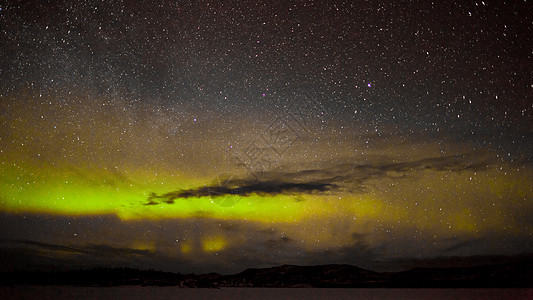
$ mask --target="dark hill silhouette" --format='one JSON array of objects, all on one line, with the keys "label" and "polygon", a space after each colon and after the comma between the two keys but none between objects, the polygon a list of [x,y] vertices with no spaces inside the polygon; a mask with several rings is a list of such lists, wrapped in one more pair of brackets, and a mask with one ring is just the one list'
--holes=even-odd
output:
[{"label": "dark hill silhouette", "polygon": [[375,272],[348,265],[327,265],[307,266],[285,265],[270,268],[248,269],[240,273],[232,275],[222,275],[215,273],[211,273],[199,275],[191,274],[180,274],[149,270],[148,271],[128,268],[100,269],[59,272],[8,272],[0,273],[0,285],[71,285],[94,286],[140,285],[194,287],[294,287],[372,287],[412,287],[416,288],[431,287],[533,287],[533,260],[529,255],[523,260],[491,265],[445,268],[419,268],[398,272]]},{"label": "dark hill silhouette", "polygon": [[316,287],[330,287],[334,286],[338,287],[345,286],[364,285],[371,282],[377,281],[381,281],[383,276],[382,274],[349,265],[329,265],[307,266],[285,265],[277,267],[260,269],[248,269],[238,274],[224,277],[225,283],[234,286],[250,286],[273,287],[299,286]]}]

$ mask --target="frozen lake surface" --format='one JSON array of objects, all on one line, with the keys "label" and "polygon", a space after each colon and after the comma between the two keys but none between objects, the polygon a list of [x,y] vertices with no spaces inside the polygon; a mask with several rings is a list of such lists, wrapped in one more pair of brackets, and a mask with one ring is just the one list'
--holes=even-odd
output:
[{"label": "frozen lake surface", "polygon": [[441,299],[533,299],[533,289],[403,289],[344,289],[304,288],[233,288],[211,289],[195,289],[171,287],[150,287],[132,286],[110,287],[83,287],[61,286],[18,286],[14,287],[0,287],[0,299],[130,299],[263,299],[396,299],[430,299],[434,300]]}]

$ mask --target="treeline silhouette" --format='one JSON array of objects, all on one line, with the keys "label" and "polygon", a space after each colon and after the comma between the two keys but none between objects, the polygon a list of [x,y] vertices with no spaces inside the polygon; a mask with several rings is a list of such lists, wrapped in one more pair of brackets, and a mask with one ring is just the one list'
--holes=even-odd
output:
[{"label": "treeline silhouette", "polygon": [[93,268],[95,269],[64,271],[57,272],[55,271],[48,272],[38,271],[27,271],[5,272],[0,274],[3,285],[63,285],[96,286],[142,285],[173,286],[178,285],[190,275],[185,275],[168,272],[156,271],[152,269],[146,270],[142,270],[131,268]]},{"label": "treeline silhouette", "polygon": [[525,261],[483,266],[448,268],[419,268],[398,272],[375,272],[348,265],[333,265],[305,266],[285,265],[271,268],[249,269],[235,275],[222,275],[215,273],[197,275],[128,268],[98,268],[86,270],[51,272],[39,272],[25,271],[0,273],[0,285],[8,286],[23,285],[59,285],[82,286],[97,286],[101,287],[131,285],[154,286],[171,286],[195,288],[248,287],[309,287],[332,288],[340,287],[345,288],[409,287],[413,288],[480,287],[490,288],[499,287],[533,287],[533,260],[529,259]]}]

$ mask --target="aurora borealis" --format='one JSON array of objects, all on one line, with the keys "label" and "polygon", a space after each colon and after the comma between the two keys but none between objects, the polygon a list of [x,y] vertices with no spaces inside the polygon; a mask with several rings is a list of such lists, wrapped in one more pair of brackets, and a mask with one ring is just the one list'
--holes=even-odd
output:
[{"label": "aurora borealis", "polygon": [[275,1],[262,2],[152,1],[142,4],[135,1],[5,1],[0,4],[0,79],[0,257],[4,270],[113,266],[152,268],[178,272],[238,272],[248,267],[345,263],[376,270],[392,270],[415,266],[417,261],[451,257],[514,255],[532,253],[533,203],[533,77],[532,4],[526,1],[363,2]]}]

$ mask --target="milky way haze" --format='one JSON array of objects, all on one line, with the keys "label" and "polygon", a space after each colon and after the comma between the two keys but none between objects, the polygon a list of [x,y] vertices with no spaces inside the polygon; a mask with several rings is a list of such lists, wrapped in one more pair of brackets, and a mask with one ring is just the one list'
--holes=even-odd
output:
[{"label": "milky way haze", "polygon": [[245,268],[293,264],[347,263],[376,270],[394,270],[414,261],[457,256],[514,255],[532,252],[533,206],[533,4],[526,1],[320,1],[270,1],[250,3],[239,1],[47,1],[7,1],[0,3],[0,258],[3,270],[115,266],[153,268],[179,272],[237,272]]}]

